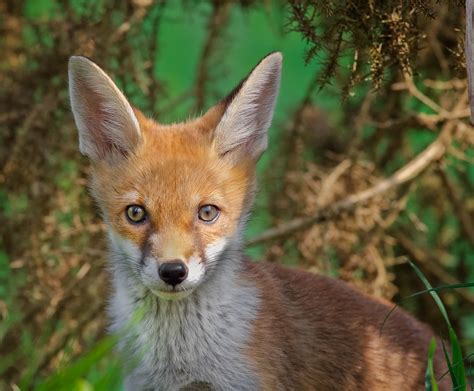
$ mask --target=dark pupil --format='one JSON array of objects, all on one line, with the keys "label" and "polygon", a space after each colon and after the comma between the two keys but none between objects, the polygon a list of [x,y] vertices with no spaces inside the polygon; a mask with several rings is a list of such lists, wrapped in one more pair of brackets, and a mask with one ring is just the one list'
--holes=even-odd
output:
[{"label": "dark pupil", "polygon": [[133,206],[131,212],[132,218],[136,219],[141,217],[141,208],[135,206],[134,208]]}]

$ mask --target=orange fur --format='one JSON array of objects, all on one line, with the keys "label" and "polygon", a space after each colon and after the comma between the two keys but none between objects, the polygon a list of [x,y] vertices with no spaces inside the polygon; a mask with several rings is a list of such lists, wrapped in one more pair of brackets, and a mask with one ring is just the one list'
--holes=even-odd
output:
[{"label": "orange fur", "polygon": [[[160,125],[139,113],[138,118],[143,135],[143,139],[134,152],[127,160],[111,165],[106,162],[96,163],[92,176],[92,191],[116,231],[122,236],[127,238],[139,248],[143,247],[153,232],[160,232],[161,244],[151,249],[153,255],[159,259],[165,258],[172,259],[172,255],[164,256],[163,251],[171,247],[176,255],[182,255],[186,260],[197,248],[202,249],[222,237],[233,235],[245,201],[254,180],[253,166],[250,161],[245,161],[236,166],[232,166],[217,155],[209,152],[212,141],[212,133],[216,125],[215,109],[199,120],[173,125]],[[220,224],[216,226],[212,225],[195,225],[196,211],[200,204],[216,204],[221,206]],[[132,204],[144,205],[150,218],[151,231],[149,225],[133,226],[126,220],[124,212],[125,208]],[[124,198],[124,194],[138,194],[137,198]]]}]

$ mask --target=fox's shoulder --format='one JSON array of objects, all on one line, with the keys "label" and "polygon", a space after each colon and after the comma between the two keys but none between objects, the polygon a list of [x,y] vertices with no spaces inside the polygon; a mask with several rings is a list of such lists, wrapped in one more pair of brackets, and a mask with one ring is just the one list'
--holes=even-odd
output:
[{"label": "fox's shoulder", "polygon": [[296,294],[299,296],[311,295],[317,292],[318,300],[325,297],[329,299],[335,296],[345,295],[348,299],[353,294],[388,305],[390,302],[383,299],[374,298],[363,293],[356,288],[345,282],[334,278],[304,270],[300,268],[284,266],[277,263],[267,262],[266,261],[258,262],[247,259],[244,262],[244,274],[249,278],[261,282],[264,286],[268,284],[279,287],[283,294]]},{"label": "fox's shoulder", "polygon": [[[372,384],[368,376],[366,380],[356,379],[348,380],[351,385],[343,389],[394,389],[394,385],[400,384],[399,389],[422,389],[424,368],[422,364],[426,358],[428,345],[434,334],[430,327],[420,322],[407,312],[389,301],[367,295],[344,281],[298,269],[267,262],[253,262],[247,259],[244,263],[243,277],[257,286],[261,301],[253,339],[252,353],[257,357],[263,357],[261,362],[268,361],[271,346],[284,346],[288,351],[297,346],[298,356],[302,361],[295,364],[298,369],[303,361],[311,368],[320,368],[321,372],[312,370],[311,373],[317,372],[317,378],[322,389],[331,389],[335,384],[322,382],[327,380],[324,374],[335,369],[334,362],[339,368],[345,368],[344,373],[355,375],[360,371],[367,373],[374,373],[383,369],[385,376],[382,383]],[[441,374],[447,369],[439,351],[435,358],[436,373]],[[404,371],[410,382],[404,384],[400,383],[400,371]],[[398,366],[387,365],[386,361],[389,356],[391,360],[402,363]],[[446,379],[440,389],[450,389]],[[314,351],[325,352],[320,355],[314,355]],[[438,347],[442,343],[438,338]],[[314,384],[312,379],[308,384]]]},{"label": "fox's shoulder", "polygon": [[408,313],[400,308],[396,308],[395,304],[385,299],[368,295],[348,283],[338,279],[314,273],[293,267],[288,267],[268,262],[254,262],[248,259],[244,263],[244,270],[245,278],[255,282],[263,298],[267,300],[272,300],[277,297],[279,301],[283,300],[287,304],[305,311],[307,315],[312,314],[319,320],[322,315],[327,322],[331,319],[339,321],[350,319],[358,319],[365,323],[370,323],[379,328],[383,322],[387,328],[398,327],[425,332],[431,328],[417,320]]}]

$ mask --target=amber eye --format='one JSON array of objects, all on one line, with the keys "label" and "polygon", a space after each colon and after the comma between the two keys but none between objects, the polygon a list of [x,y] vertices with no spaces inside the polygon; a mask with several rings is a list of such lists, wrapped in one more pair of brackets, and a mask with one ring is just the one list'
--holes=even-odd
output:
[{"label": "amber eye", "polygon": [[138,205],[131,205],[127,207],[126,212],[127,219],[132,223],[135,224],[142,223],[146,218],[146,213],[144,208]]},{"label": "amber eye", "polygon": [[201,206],[198,212],[198,216],[200,220],[210,223],[210,222],[214,222],[219,216],[220,212],[219,208],[214,205],[205,205]]}]

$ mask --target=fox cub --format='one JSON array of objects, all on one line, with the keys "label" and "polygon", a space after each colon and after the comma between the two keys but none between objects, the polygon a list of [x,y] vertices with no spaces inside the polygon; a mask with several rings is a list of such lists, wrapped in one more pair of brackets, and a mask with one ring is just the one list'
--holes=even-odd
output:
[{"label": "fox cub", "polygon": [[[148,118],[130,104],[111,79],[93,62],[79,55],[69,59],[69,84],[72,109],[79,134],[79,150],[92,161],[91,192],[101,209],[108,231],[113,292],[109,308],[113,332],[122,332],[121,350],[131,364],[125,375],[125,389],[130,390],[169,390],[192,389],[230,390],[423,390],[427,357],[427,349],[433,334],[432,330],[402,310],[394,311],[380,333],[381,326],[391,307],[390,303],[366,296],[341,281],[267,263],[253,263],[246,259],[242,250],[242,235],[254,200],[256,163],[267,146],[267,134],[279,89],[282,55],[277,52],[266,56],[229,95],[199,118],[181,123],[165,125]],[[439,350],[434,361],[438,376],[446,370]],[[133,321],[138,308],[143,312]],[[439,386],[447,391],[448,383]]]}]

